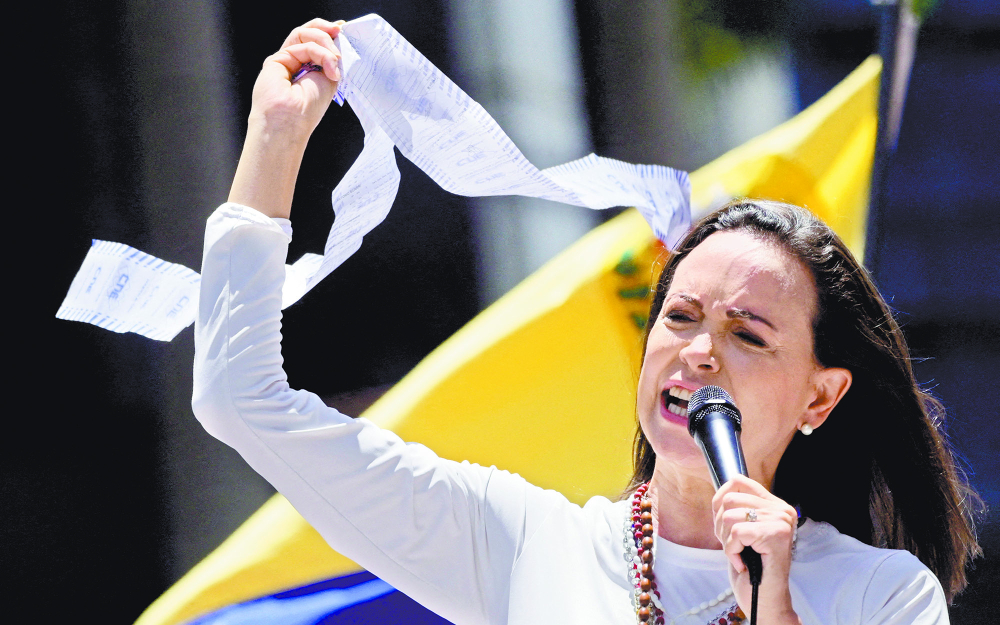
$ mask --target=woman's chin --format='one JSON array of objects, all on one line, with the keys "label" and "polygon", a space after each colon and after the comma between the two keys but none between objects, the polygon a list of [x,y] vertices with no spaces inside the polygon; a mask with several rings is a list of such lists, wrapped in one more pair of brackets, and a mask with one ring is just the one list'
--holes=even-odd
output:
[{"label": "woman's chin", "polygon": [[668,427],[661,427],[655,438],[649,436],[649,432],[645,433],[656,455],[658,465],[662,462],[687,469],[702,471],[707,471],[707,466],[703,453],[694,440],[687,432],[686,426],[682,429],[672,424]]},{"label": "woman's chin", "polygon": [[658,466],[661,462],[683,468],[685,472],[696,471],[707,471],[703,453],[689,433],[687,415],[674,413],[660,403],[659,409],[647,414],[641,421],[644,433],[656,454]]}]

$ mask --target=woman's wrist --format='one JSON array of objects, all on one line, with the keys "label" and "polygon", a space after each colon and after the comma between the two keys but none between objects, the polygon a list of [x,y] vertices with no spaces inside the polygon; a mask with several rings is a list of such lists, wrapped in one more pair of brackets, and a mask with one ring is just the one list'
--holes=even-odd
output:
[{"label": "woman's wrist", "polygon": [[311,135],[318,123],[319,119],[309,119],[302,111],[281,109],[274,109],[263,111],[252,108],[248,120],[248,139],[251,133],[268,140],[269,144],[277,146],[281,145],[289,149],[304,151]]},{"label": "woman's wrist", "polygon": [[[767,612],[769,618],[761,618],[762,623],[777,625],[801,625],[801,620],[793,608],[790,591],[786,588],[780,599],[765,604],[764,600],[759,607],[758,616],[761,617]],[[762,581],[761,587],[763,590],[764,586]]]},{"label": "woman's wrist", "polygon": [[271,217],[289,217],[296,178],[311,131],[302,127],[301,123],[291,123],[280,118],[251,114],[249,121],[247,134],[228,201],[249,206]]},{"label": "woman's wrist", "polygon": [[773,622],[776,625],[802,625],[802,621],[794,610],[790,610],[777,616]]}]

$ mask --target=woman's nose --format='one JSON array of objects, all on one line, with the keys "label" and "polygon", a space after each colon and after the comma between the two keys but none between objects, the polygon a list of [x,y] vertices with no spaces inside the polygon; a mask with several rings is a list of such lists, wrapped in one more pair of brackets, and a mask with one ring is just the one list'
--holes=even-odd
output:
[{"label": "woman's nose", "polygon": [[714,353],[712,337],[709,333],[701,333],[692,338],[680,351],[680,359],[691,369],[706,372],[717,372],[719,369],[719,363]]}]

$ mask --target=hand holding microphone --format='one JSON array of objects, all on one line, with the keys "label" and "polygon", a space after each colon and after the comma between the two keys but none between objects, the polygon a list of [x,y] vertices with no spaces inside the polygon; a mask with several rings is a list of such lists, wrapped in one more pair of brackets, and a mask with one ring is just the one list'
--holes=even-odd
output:
[{"label": "hand holding microphone", "polygon": [[[716,498],[716,532],[728,553],[733,555],[740,546],[763,537],[761,550],[769,559],[768,583],[764,584],[763,605],[770,618],[778,622],[799,622],[792,608],[788,585],[788,578],[797,514],[792,507],[749,478],[741,443],[742,417],[728,393],[718,386],[706,386],[694,392],[688,403],[689,431],[704,454],[716,490],[730,482]],[[746,545],[739,554],[745,567],[752,595],[751,601],[750,622],[755,624],[758,599],[758,590],[763,574],[761,554]],[[733,563],[738,577],[740,568]],[[761,524],[755,523],[759,512]],[[734,590],[739,586],[733,578]],[[740,602],[745,606],[746,596]]]},{"label": "hand holding microphone", "polygon": [[[742,417],[728,393],[719,386],[704,386],[692,394],[688,404],[689,431],[704,453],[716,489],[738,475],[749,476],[740,440]],[[747,546],[740,555],[747,568],[751,583],[755,586],[761,582],[762,568],[760,555],[751,548]]]}]

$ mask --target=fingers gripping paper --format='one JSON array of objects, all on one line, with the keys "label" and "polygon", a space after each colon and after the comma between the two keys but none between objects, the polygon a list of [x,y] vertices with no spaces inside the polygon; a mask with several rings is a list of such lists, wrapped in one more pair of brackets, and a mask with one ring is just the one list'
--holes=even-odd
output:
[{"label": "fingers gripping paper", "polygon": [[[385,218],[396,196],[400,179],[393,146],[449,192],[465,196],[522,195],[596,209],[635,205],[661,241],[672,247],[690,226],[690,185],[686,173],[661,166],[635,165],[593,155],[542,171],[529,162],[483,107],[473,100],[414,48],[381,17],[373,14],[347,23],[336,40],[342,52],[342,79],[335,100],[349,103],[365,129],[365,143],[361,154],[331,195],[335,218],[322,256],[308,254],[287,269],[282,306],[292,305],[359,248],[365,235]],[[194,320],[199,276],[189,269],[151,257],[121,244],[95,242],[56,317],[92,323],[120,332],[135,332],[151,338],[168,341]],[[88,276],[119,276],[96,291],[86,289]],[[131,276],[138,271],[143,277],[138,281]],[[188,299],[178,309],[178,297]]]}]

